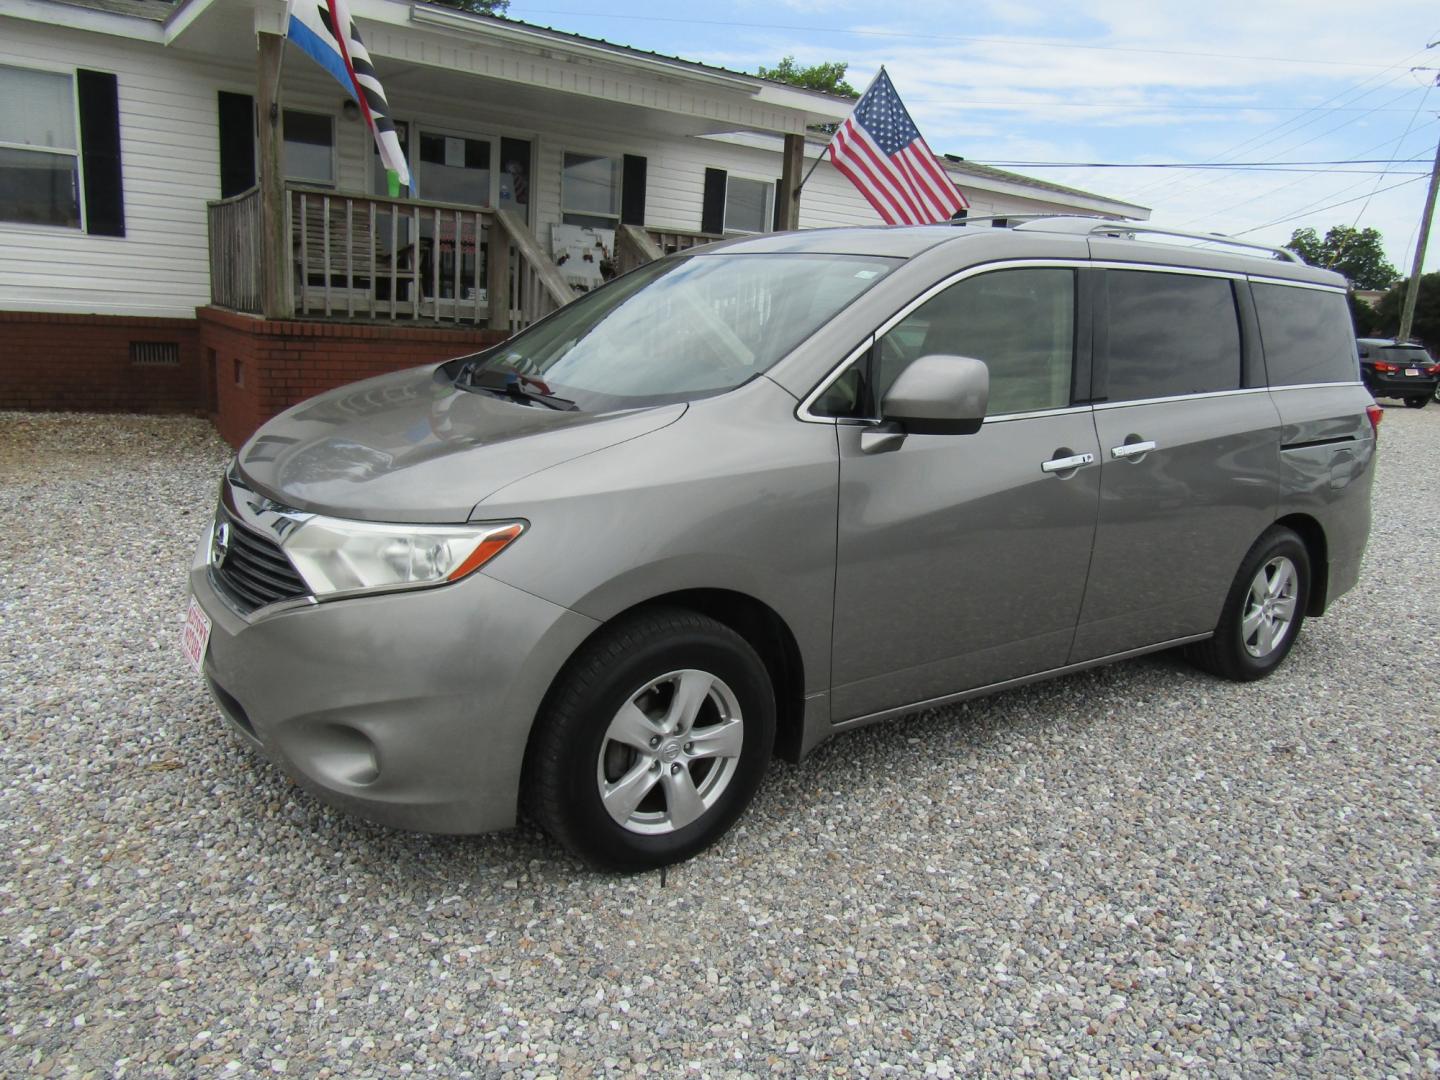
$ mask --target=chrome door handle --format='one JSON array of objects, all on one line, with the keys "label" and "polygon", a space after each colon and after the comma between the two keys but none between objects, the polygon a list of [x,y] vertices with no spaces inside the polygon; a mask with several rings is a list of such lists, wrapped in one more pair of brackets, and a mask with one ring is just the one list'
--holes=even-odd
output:
[{"label": "chrome door handle", "polygon": [[1072,470],[1093,463],[1095,455],[1088,453],[1083,453],[1065,457],[1052,459],[1042,462],[1041,468],[1044,473],[1052,473]]},{"label": "chrome door handle", "polygon": [[1112,448],[1111,452],[1113,457],[1117,459],[1122,459],[1137,456],[1154,450],[1158,447],[1154,440],[1123,444]]}]

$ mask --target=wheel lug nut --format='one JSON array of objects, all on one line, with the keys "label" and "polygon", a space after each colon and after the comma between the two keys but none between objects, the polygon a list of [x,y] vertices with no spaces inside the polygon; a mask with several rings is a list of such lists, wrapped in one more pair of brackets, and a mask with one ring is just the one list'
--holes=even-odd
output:
[{"label": "wheel lug nut", "polygon": [[660,746],[661,738],[658,736],[653,736],[649,741],[649,745],[653,748]]},{"label": "wheel lug nut", "polygon": [[684,752],[688,754],[693,752],[693,742],[687,742],[684,746]]},{"label": "wheel lug nut", "polygon": [[650,767],[651,771],[659,771],[660,767],[660,762],[657,760],[653,760]]},{"label": "wheel lug nut", "polygon": [[671,765],[671,770],[672,774],[678,774],[681,770],[681,766],[677,763]]}]

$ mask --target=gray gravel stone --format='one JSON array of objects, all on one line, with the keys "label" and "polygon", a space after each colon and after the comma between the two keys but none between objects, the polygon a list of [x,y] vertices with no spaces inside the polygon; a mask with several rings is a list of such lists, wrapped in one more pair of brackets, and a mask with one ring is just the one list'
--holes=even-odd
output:
[{"label": "gray gravel stone", "polygon": [[209,515],[226,450],[204,422],[173,418],[0,414],[0,1074],[62,1076],[468,1076],[897,1074],[1410,1076],[1440,1072],[1440,789],[1437,709],[1440,410],[1386,410],[1372,541],[1361,586],[1305,631],[1285,668],[1260,685],[1226,685],[1159,655],[840,737],[799,767],[775,766],[753,809],[721,844],[667,877],[609,878],[584,871],[531,829],[481,838],[433,838],[378,830],[320,807],[232,738],[177,651],[188,559]]}]

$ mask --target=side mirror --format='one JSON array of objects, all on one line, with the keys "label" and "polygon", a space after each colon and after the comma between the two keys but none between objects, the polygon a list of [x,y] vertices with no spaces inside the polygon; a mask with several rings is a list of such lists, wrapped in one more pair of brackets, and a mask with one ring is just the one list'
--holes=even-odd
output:
[{"label": "side mirror", "polygon": [[881,410],[884,421],[897,423],[906,434],[969,434],[980,430],[987,411],[989,383],[988,367],[982,360],[952,355],[933,354],[918,358],[902,371],[884,397]]}]

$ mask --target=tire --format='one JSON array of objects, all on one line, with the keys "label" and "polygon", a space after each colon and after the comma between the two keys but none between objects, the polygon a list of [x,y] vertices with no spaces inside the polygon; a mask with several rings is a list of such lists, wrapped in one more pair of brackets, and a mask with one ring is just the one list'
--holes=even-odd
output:
[{"label": "tire", "polygon": [[571,659],[548,694],[528,749],[522,785],[525,810],[547,833],[594,868],[630,872],[656,868],[692,857],[725,833],[750,802],[770,761],[775,731],[775,698],[765,665],[747,641],[722,623],[691,611],[667,608],[641,612],[602,629]]},{"label": "tire", "polygon": [[1269,675],[1285,660],[1301,629],[1310,595],[1311,567],[1307,549],[1297,534],[1281,525],[1265,531],[1248,552],[1231,587],[1212,639],[1186,647],[1186,656],[1195,666],[1218,676],[1236,681],[1252,681]]},{"label": "tire", "polygon": [[1419,409],[1424,408],[1430,403],[1431,395],[1412,395],[1404,399],[1405,405],[1410,408]]}]

